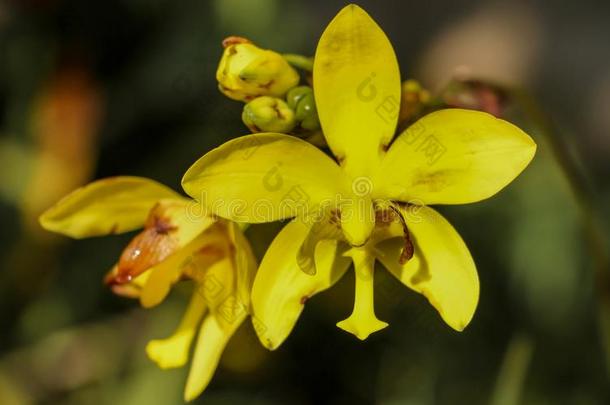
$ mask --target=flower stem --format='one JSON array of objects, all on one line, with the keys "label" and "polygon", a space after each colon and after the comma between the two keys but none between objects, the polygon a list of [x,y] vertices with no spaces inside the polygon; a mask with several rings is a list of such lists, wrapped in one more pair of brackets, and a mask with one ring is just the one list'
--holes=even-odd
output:
[{"label": "flower stem", "polygon": [[287,62],[294,67],[309,72],[313,72],[313,58],[304,56],[303,55],[293,54],[288,53],[282,55]]}]

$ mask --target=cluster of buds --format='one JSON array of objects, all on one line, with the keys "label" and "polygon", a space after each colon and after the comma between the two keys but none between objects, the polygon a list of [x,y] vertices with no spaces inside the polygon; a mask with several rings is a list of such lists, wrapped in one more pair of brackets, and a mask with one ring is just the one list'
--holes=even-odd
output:
[{"label": "cluster of buds", "polygon": [[[301,85],[301,76],[295,67],[308,71],[307,64],[301,63],[309,58],[299,57],[295,59],[270,50],[261,49],[245,38],[233,36],[223,40],[224,51],[216,74],[220,91],[228,97],[246,103],[242,115],[242,121],[253,132],[270,132],[289,133],[297,135],[305,134],[318,130],[320,126],[312,88],[308,85]],[[288,61],[294,59],[295,63]]]}]

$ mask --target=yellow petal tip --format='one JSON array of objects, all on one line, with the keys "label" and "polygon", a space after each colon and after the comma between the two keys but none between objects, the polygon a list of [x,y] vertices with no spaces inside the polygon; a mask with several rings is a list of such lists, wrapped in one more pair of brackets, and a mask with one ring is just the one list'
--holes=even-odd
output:
[{"label": "yellow petal tip", "polygon": [[195,391],[185,389],[184,393],[183,398],[185,402],[190,402],[197,398],[199,395],[199,393]]},{"label": "yellow petal tip", "polygon": [[262,326],[262,322],[254,316],[252,318],[254,329],[258,338],[260,342],[267,350],[272,351],[276,350],[287,336],[289,332],[285,333],[285,337],[277,337],[273,339],[270,336],[269,330],[265,327]]},{"label": "yellow petal tip", "polygon": [[371,18],[369,15],[363,8],[356,4],[352,3],[350,3],[341,9],[337,15],[337,16],[341,16],[348,13],[363,15],[369,18]]},{"label": "yellow petal tip", "polygon": [[270,351],[274,351],[280,346],[277,343],[270,340],[264,340],[266,341],[261,341],[264,347]]},{"label": "yellow petal tip", "polygon": [[344,320],[337,323],[336,326],[345,331],[354,335],[359,339],[363,341],[367,338],[373,333],[381,330],[390,325],[376,318],[368,319],[365,321],[361,319],[355,319],[351,316]]},{"label": "yellow petal tip", "polygon": [[453,329],[458,332],[462,332],[465,330],[469,323],[469,321],[460,321],[458,322],[448,323],[449,326]]},{"label": "yellow petal tip", "polygon": [[184,366],[188,359],[188,351],[184,348],[188,349],[190,341],[187,336],[178,336],[167,339],[153,340],[148,343],[146,347],[146,352],[149,358],[154,362],[162,369],[178,368]]}]

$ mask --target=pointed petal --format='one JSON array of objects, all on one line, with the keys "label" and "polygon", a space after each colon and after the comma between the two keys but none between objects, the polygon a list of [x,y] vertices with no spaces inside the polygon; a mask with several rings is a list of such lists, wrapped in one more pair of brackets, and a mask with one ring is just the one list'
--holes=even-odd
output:
[{"label": "pointed petal", "polygon": [[347,182],[339,166],[321,151],[310,144],[298,138],[282,134],[260,133],[234,139],[209,152],[196,162],[185,174],[182,181],[183,189],[217,215],[237,222],[262,223],[314,212],[321,203],[336,200],[336,194],[343,191]]},{"label": "pointed petal", "polygon": [[99,180],[78,189],[65,197],[41,215],[40,222],[43,228],[75,238],[80,238],[127,232],[142,227],[152,207],[161,199],[184,199],[180,195],[163,185],[152,180],[140,177],[122,176]]},{"label": "pointed petal", "polygon": [[191,401],[200,395],[205,389],[209,383],[217,367],[221,356],[230,338],[241,324],[245,318],[245,313],[241,319],[235,321],[230,328],[224,328],[213,314],[208,314],[204,319],[200,329],[194,353],[191,367],[185,388],[184,397],[185,401]]},{"label": "pointed petal", "polygon": [[342,231],[339,223],[338,212],[335,210],[323,210],[319,216],[308,218],[308,229],[307,234],[297,254],[297,263],[302,271],[309,275],[316,275],[315,251],[318,245],[322,240],[344,240]]},{"label": "pointed petal", "polygon": [[337,323],[338,327],[355,336],[360,340],[364,340],[371,334],[387,327],[387,323],[379,320],[376,316],[374,310],[374,270],[375,256],[365,248],[353,248],[344,255],[352,258],[354,264],[356,287],[353,312],[348,318]]},{"label": "pointed petal", "polygon": [[289,335],[302,311],[305,301],[314,295],[331,287],[345,272],[349,266],[350,261],[342,256],[343,246],[334,241],[320,241],[315,253],[316,275],[309,275],[300,270],[297,260],[297,253],[303,243],[308,232],[308,226],[300,221],[295,220],[286,225],[270,245],[261,263],[255,279],[252,294],[253,321],[255,329],[262,344],[270,350],[276,349]]},{"label": "pointed petal", "polygon": [[424,295],[437,310],[446,323],[455,330],[462,331],[471,320],[478,302],[479,292],[479,282],[474,262],[465,244],[457,232],[446,219],[430,207],[418,207],[417,211],[409,212],[405,208],[401,209],[406,220],[415,246],[414,256],[403,265],[400,264],[400,258],[404,243],[402,239],[391,239],[377,246],[381,253],[378,258],[386,268],[404,284],[410,288]]},{"label": "pointed petal", "polygon": [[350,173],[355,176],[366,174],[368,168],[377,165],[385,145],[389,144],[394,134],[398,116],[400,93],[400,74],[398,64],[392,46],[383,31],[367,13],[356,5],[348,5],[331,21],[319,41],[315,55],[313,76],[316,105],[324,134],[331,149]]},{"label": "pointed petal", "polygon": [[151,340],[146,347],[146,351],[149,358],[156,363],[161,369],[176,368],[185,365],[188,360],[190,347],[200,322],[205,311],[205,301],[202,295],[198,291],[194,291],[191,298],[189,305],[176,331],[169,337],[165,339]]},{"label": "pointed petal", "polygon": [[374,180],[376,197],[423,204],[460,204],[474,202],[491,197],[507,185],[521,173],[533,158],[536,150],[536,144],[527,134],[512,124],[482,112],[458,109],[447,109],[434,112],[423,117],[401,134],[390,147]]}]

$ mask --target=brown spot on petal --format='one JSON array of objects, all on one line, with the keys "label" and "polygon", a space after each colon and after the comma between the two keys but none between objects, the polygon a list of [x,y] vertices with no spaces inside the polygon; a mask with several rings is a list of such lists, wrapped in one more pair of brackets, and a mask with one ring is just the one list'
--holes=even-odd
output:
[{"label": "brown spot on petal", "polygon": [[240,44],[245,43],[251,43],[251,41],[246,38],[238,36],[229,36],[222,41],[222,45],[225,49],[226,48],[232,45]]},{"label": "brown spot on petal", "polygon": [[446,179],[456,176],[455,172],[451,172],[447,170],[440,170],[432,172],[421,172],[414,176],[413,187],[420,186],[426,186],[430,192],[435,192],[443,189],[448,186],[448,180]]},{"label": "brown spot on petal", "polygon": [[303,305],[307,302],[310,297],[308,296],[305,296],[301,297],[300,301],[301,305]]},{"label": "brown spot on petal", "polygon": [[385,227],[388,226],[397,219],[397,215],[393,210],[381,209],[375,211],[375,221],[377,225],[377,226],[381,226]]},{"label": "brown spot on petal", "polygon": [[412,242],[410,239],[409,231],[405,229],[404,242],[404,246],[399,259],[399,262],[402,266],[406,263],[413,257],[414,253],[414,247]]},{"label": "brown spot on petal", "polygon": [[330,215],[329,222],[330,224],[334,225],[340,229],[341,227],[341,214],[339,210],[333,209],[330,211]]},{"label": "brown spot on petal", "polygon": [[169,221],[168,219],[159,217],[158,216],[154,216],[152,222],[151,227],[154,227],[155,232],[158,234],[162,235],[166,235],[173,231],[174,231],[178,228],[177,227],[172,225]]},{"label": "brown spot on petal", "polygon": [[[409,261],[413,257],[414,253],[414,246],[411,240],[410,233],[407,225],[405,220],[400,211],[393,206],[391,210],[394,215],[394,219],[398,219],[402,225],[403,230],[403,234],[404,244],[403,249],[399,258],[399,264],[403,265]],[[406,208],[409,205],[403,206],[402,204],[398,204]]]},{"label": "brown spot on petal", "polygon": [[114,235],[118,233],[119,224],[117,223],[114,223],[109,231],[109,234]]},{"label": "brown spot on petal", "polygon": [[216,257],[220,258],[224,256],[224,251],[221,246],[213,245],[205,245],[197,251],[197,253],[203,255],[212,257]]},{"label": "brown spot on petal", "polygon": [[[268,82],[263,84],[259,84],[258,87],[264,89],[269,90],[276,80],[272,79]],[[278,114],[279,116],[279,111]]]}]

